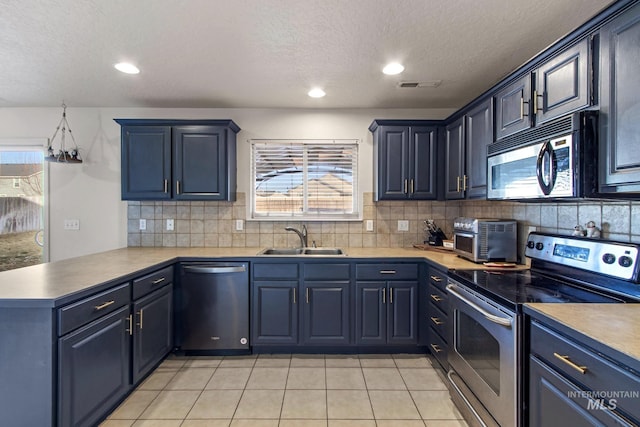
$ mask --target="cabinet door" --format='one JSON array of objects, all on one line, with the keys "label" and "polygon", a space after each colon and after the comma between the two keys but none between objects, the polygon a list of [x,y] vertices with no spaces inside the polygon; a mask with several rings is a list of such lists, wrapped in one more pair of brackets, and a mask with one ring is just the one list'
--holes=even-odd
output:
[{"label": "cabinet door", "polygon": [[253,285],[252,306],[252,341],[253,345],[266,344],[298,344],[298,296],[297,291],[298,281],[255,281]]},{"label": "cabinet door", "polygon": [[464,173],[464,165],[465,161],[464,154],[464,124],[463,117],[445,127],[445,163],[446,167],[445,182],[445,199],[459,199],[464,198],[464,187],[466,180]]},{"label": "cabinet door", "polygon": [[437,198],[436,183],[436,152],[437,130],[435,127],[411,127],[410,132],[409,169],[409,198],[420,200],[428,200]]},{"label": "cabinet door", "polygon": [[121,199],[126,200],[162,200],[171,198],[171,126],[123,126],[121,132]]},{"label": "cabinet door", "polygon": [[312,281],[303,283],[302,291],[304,299],[302,311],[303,327],[303,344],[317,344],[326,345],[349,344],[350,315],[349,304],[349,281],[343,281],[338,282],[330,281],[326,282]]},{"label": "cabinet door", "polygon": [[366,345],[381,345],[386,344],[386,328],[387,324],[386,319],[386,282],[367,282],[356,282],[356,338],[357,344]]},{"label": "cabinet door", "polygon": [[137,383],[143,378],[170,352],[173,346],[173,285],[168,285],[136,301],[133,306],[134,325],[133,346],[133,384]]},{"label": "cabinet door", "polygon": [[593,400],[585,397],[581,390],[561,376],[535,357],[531,356],[529,374],[529,426],[534,427],[575,426],[633,426],[610,410],[608,402]]},{"label": "cabinet door", "polygon": [[387,342],[390,344],[416,344],[418,339],[418,283],[406,281],[390,281],[388,285],[387,326]]},{"label": "cabinet door", "polygon": [[553,58],[536,70],[536,87],[533,102],[536,124],[538,125],[582,108],[589,106],[591,102],[590,78],[590,39],[584,39],[579,43]]},{"label": "cabinet door", "polygon": [[491,98],[467,113],[465,117],[465,127],[466,143],[465,147],[466,167],[466,198],[477,198],[486,197],[487,187],[487,146],[493,142],[493,107]]},{"label": "cabinet door", "polygon": [[59,383],[58,394],[58,420],[60,426],[92,426],[128,392],[130,387],[130,365],[131,345],[130,334],[128,330],[130,309],[128,305],[93,322],[59,339],[58,344]]},{"label": "cabinet door", "polygon": [[496,140],[498,140],[522,130],[528,129],[532,126],[531,115],[531,74],[526,75],[503,89],[495,95],[496,118],[495,123]]},{"label": "cabinet door", "polygon": [[378,164],[377,189],[377,198],[380,200],[401,200],[407,198],[408,186],[408,166],[409,128],[405,126],[380,126],[377,132],[378,146],[376,155]]},{"label": "cabinet door", "polygon": [[600,78],[601,89],[600,94],[600,192],[611,193],[640,192],[640,119],[640,74],[639,70],[640,58],[640,5],[636,5],[617,19],[603,27],[600,40],[601,57]]},{"label": "cabinet door", "polygon": [[173,128],[174,158],[174,199],[200,200],[226,200],[228,195],[227,180],[227,128],[220,126],[179,126]]}]

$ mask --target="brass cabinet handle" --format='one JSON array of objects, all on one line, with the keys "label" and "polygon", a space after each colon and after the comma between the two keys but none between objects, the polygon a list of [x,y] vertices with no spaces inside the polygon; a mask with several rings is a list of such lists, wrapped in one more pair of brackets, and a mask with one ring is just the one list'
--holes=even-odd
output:
[{"label": "brass cabinet handle", "polygon": [[444,300],[445,299],[435,294],[430,294],[430,297],[436,302],[440,302]]},{"label": "brass cabinet handle", "polygon": [[176,182],[176,194],[180,194],[180,182],[178,179]]},{"label": "brass cabinet handle", "polygon": [[166,178],[164,181],[164,193],[168,193],[168,181]]},{"label": "brass cabinet handle", "polygon": [[527,107],[529,106],[529,102],[528,101],[524,101],[524,97],[521,97],[521,116],[521,120],[525,118],[523,117],[527,117],[529,116],[529,112],[527,110],[525,113],[525,105],[526,103]]},{"label": "brass cabinet handle", "polygon": [[382,274],[396,274],[396,270],[380,270],[379,273]]},{"label": "brass cabinet handle", "polygon": [[443,351],[438,345],[434,344],[430,344],[431,348],[437,353],[439,353]]},{"label": "brass cabinet handle", "polygon": [[413,194],[414,192],[414,179],[411,179],[410,182],[410,193]]},{"label": "brass cabinet handle", "polygon": [[463,186],[462,190],[465,191],[467,190],[467,180],[468,178],[466,174],[464,175],[463,176]]},{"label": "brass cabinet handle", "polygon": [[293,304],[297,304],[297,300],[296,293],[297,295],[296,288],[293,288]]},{"label": "brass cabinet handle", "polygon": [[158,284],[166,280],[166,279],[167,278],[164,277],[160,278],[152,282],[153,285]]},{"label": "brass cabinet handle", "polygon": [[561,355],[555,352],[554,351],[554,356],[582,374],[585,374],[588,369],[586,366],[582,366],[578,365],[572,361],[570,359],[568,355]]},{"label": "brass cabinet handle", "polygon": [[102,310],[103,309],[115,303],[115,300],[111,300],[102,304],[95,306],[94,307],[96,311]]},{"label": "brass cabinet handle", "polygon": [[545,108],[540,108],[539,104],[538,103],[538,99],[541,98],[542,104],[543,106],[544,104],[544,94],[538,94],[537,90],[536,92],[535,90],[533,94],[534,100],[534,113],[538,114],[537,113],[537,112],[542,110]]},{"label": "brass cabinet handle", "polygon": [[128,321],[129,325],[128,329],[125,330],[130,333],[129,334],[129,335],[133,335],[133,316],[130,314],[128,317]]},{"label": "brass cabinet handle", "polygon": [[382,303],[385,304],[386,304],[386,288],[382,288]]},{"label": "brass cabinet handle", "polygon": [[140,328],[141,331],[143,328],[143,309],[141,309],[138,313],[139,317],[139,321],[138,325]]},{"label": "brass cabinet handle", "polygon": [[404,181],[404,193],[407,194],[408,192],[408,181],[406,178]]},{"label": "brass cabinet handle", "polygon": [[446,322],[441,321],[440,318],[436,317],[431,317],[432,322],[436,325],[442,325]]},{"label": "brass cabinet handle", "polygon": [[431,275],[430,278],[435,282],[440,282],[442,281],[442,277],[441,279],[440,277]]},{"label": "brass cabinet handle", "polygon": [[389,294],[390,304],[393,304],[393,288],[391,287],[389,291]]},{"label": "brass cabinet handle", "polygon": [[461,191],[460,188],[460,176],[457,176],[457,188],[456,192],[460,192]]},{"label": "brass cabinet handle", "polygon": [[309,288],[306,288],[306,293],[305,291],[306,297],[306,303],[309,304],[309,299],[310,301],[309,294]]}]

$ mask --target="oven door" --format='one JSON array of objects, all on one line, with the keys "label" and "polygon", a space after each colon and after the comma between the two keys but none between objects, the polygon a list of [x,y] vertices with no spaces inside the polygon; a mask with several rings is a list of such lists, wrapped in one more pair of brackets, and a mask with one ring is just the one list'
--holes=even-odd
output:
[{"label": "oven door", "polygon": [[571,197],[577,195],[574,180],[574,159],[573,136],[569,134],[532,145],[518,148],[499,154],[488,157],[487,172],[488,191],[487,198],[500,200],[507,199],[556,198]]},{"label": "oven door", "polygon": [[[450,280],[447,287],[450,297],[452,324],[448,359],[451,369],[457,374],[474,396],[467,396],[464,400],[468,402],[479,401],[500,426],[517,426],[518,379],[517,362],[517,316],[511,311],[497,304],[485,297],[454,281]],[[477,408],[471,412],[480,413],[486,412]]]}]

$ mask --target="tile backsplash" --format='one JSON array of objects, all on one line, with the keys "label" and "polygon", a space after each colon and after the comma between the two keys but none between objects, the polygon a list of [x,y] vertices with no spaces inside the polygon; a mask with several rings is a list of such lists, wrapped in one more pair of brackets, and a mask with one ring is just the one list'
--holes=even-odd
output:
[{"label": "tile backsplash", "polygon": [[[518,220],[520,233],[525,235],[531,225],[541,231],[565,234],[571,234],[575,225],[584,225],[589,221],[594,221],[601,230],[604,238],[616,240],[640,242],[640,202],[591,200],[565,203],[530,203],[487,201],[388,201],[373,202],[373,193],[364,193],[363,221],[325,222],[304,222],[308,228],[309,244],[315,241],[317,246],[360,247],[410,247],[425,240],[423,220],[432,219],[442,228],[447,236],[451,236],[453,219],[459,216],[494,218],[510,218]],[[144,202],[128,201],[128,246],[159,247],[291,247],[299,245],[297,234],[283,230],[287,226],[299,227],[304,223],[297,221],[246,221],[246,194],[238,193],[236,202]],[[398,220],[408,220],[410,231],[398,231]],[[244,230],[235,231],[235,223],[237,219],[244,220]],[[374,221],[374,232],[365,230],[366,219]],[[174,219],[174,230],[166,231],[166,219]],[[146,230],[139,230],[140,219],[146,219]]]}]

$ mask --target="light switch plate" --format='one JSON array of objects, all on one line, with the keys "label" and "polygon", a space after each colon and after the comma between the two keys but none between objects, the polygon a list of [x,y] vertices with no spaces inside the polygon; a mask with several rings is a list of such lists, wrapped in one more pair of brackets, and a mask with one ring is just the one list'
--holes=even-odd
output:
[{"label": "light switch plate", "polygon": [[79,219],[65,219],[64,222],[63,226],[65,230],[79,230]]},{"label": "light switch plate", "polygon": [[146,230],[146,219],[140,219],[139,222],[139,230]]},{"label": "light switch plate", "polygon": [[237,219],[235,222],[235,227],[236,231],[242,231],[244,228],[244,224],[242,219]]},{"label": "light switch plate", "polygon": [[398,231],[409,231],[409,221],[407,220],[398,220],[398,225],[397,227]]},{"label": "light switch plate", "polygon": [[167,219],[166,222],[166,230],[170,231],[174,230],[174,220],[172,219]]},{"label": "light switch plate", "polygon": [[366,231],[371,232],[374,230],[374,225],[373,220],[366,220]]}]

